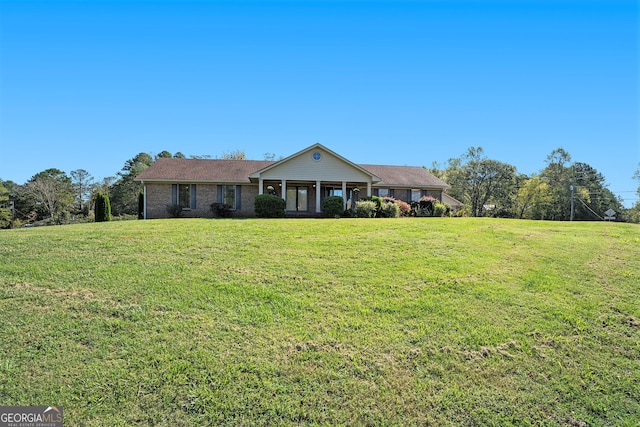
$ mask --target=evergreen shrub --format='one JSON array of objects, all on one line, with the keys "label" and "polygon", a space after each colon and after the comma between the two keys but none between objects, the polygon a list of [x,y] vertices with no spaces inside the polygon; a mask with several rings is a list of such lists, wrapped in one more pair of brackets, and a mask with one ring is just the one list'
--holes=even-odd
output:
[{"label": "evergreen shrub", "polygon": [[177,218],[178,218],[182,215],[183,211],[183,207],[178,204],[169,204],[166,206],[166,210],[172,217]]},{"label": "evergreen shrub", "polygon": [[286,201],[278,196],[267,194],[257,195],[255,199],[254,208],[256,216],[263,218],[281,218],[285,217]]},{"label": "evergreen shrub", "polygon": [[228,205],[223,203],[217,203],[217,202],[211,204],[211,212],[212,210],[214,216],[220,218],[228,218],[232,216],[232,213],[231,206]]},{"label": "evergreen shrub", "polygon": [[377,205],[375,201],[371,200],[360,200],[356,202],[355,210],[354,212],[356,217],[361,218],[371,218],[375,217],[377,209]]},{"label": "evergreen shrub", "polygon": [[138,195],[138,219],[144,219],[144,195],[141,191]]},{"label": "evergreen shrub", "polygon": [[111,211],[110,202],[108,194],[97,193],[95,199],[95,221],[100,222],[111,221]]},{"label": "evergreen shrub", "polygon": [[441,202],[436,202],[434,203],[433,204],[433,216],[436,217],[441,217],[448,216],[448,215],[450,211],[450,207],[448,204]]},{"label": "evergreen shrub", "polygon": [[326,217],[336,217],[341,216],[344,212],[344,200],[342,196],[331,196],[325,198],[322,203],[322,210]]},{"label": "evergreen shrub", "polygon": [[384,200],[381,204],[379,212],[379,216],[382,218],[398,218],[400,215],[400,210],[399,205],[392,201]]}]

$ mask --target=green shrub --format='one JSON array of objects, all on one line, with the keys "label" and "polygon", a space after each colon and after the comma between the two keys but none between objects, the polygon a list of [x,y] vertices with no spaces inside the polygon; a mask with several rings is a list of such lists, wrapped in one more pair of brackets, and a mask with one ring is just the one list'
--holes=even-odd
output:
[{"label": "green shrub", "polygon": [[166,206],[166,210],[173,218],[178,218],[182,215],[183,209],[179,204],[169,204]]},{"label": "green shrub", "polygon": [[377,208],[377,204],[372,200],[360,200],[356,202],[355,210],[354,212],[356,217],[361,218],[371,218],[375,217],[376,212]]},{"label": "green shrub", "polygon": [[398,218],[400,215],[400,210],[399,205],[394,202],[395,201],[390,201],[384,200],[380,207],[379,216],[382,218]]},{"label": "green shrub", "polygon": [[228,218],[232,216],[232,211],[231,206],[228,205],[223,203],[217,203],[217,202],[211,204],[211,210],[214,216],[220,218]]},{"label": "green shrub", "polygon": [[383,204],[383,198],[378,196],[375,196],[375,195],[365,199],[363,200],[367,200],[369,199],[372,201],[376,204],[376,213],[380,212],[382,204]]},{"label": "green shrub", "polygon": [[322,210],[326,217],[336,217],[341,216],[344,212],[344,200],[342,196],[331,196],[325,198],[322,203]]},{"label": "green shrub", "polygon": [[144,219],[144,193],[140,192],[138,196],[138,219]]},{"label": "green shrub", "polygon": [[108,194],[97,193],[95,199],[95,221],[100,222],[111,221],[111,213],[110,202]]},{"label": "green shrub", "polygon": [[286,203],[284,199],[274,195],[263,194],[256,196],[255,200],[254,209],[257,216],[263,218],[281,218],[285,217],[285,213]]},{"label": "green shrub", "polygon": [[450,207],[448,204],[441,202],[437,202],[433,203],[433,216],[436,217],[442,217],[447,216],[450,211]]}]

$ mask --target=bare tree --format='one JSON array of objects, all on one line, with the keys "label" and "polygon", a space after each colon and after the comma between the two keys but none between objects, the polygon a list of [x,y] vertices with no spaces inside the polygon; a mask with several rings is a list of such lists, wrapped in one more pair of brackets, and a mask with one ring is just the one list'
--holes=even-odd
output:
[{"label": "bare tree", "polygon": [[233,150],[235,151],[226,152],[226,151],[222,153],[221,159],[224,160],[245,160],[246,158],[246,153],[242,150]]},{"label": "bare tree", "polygon": [[45,179],[37,179],[29,182],[25,185],[27,190],[39,204],[43,205],[46,211],[49,215],[51,219],[54,219],[56,212],[56,206],[57,198],[56,185],[53,180]]},{"label": "bare tree", "polygon": [[41,213],[47,215],[53,220],[68,213],[73,203],[73,196],[71,184],[71,180],[63,171],[53,168],[39,173],[33,176],[27,183],[25,187],[29,194],[41,208]]}]

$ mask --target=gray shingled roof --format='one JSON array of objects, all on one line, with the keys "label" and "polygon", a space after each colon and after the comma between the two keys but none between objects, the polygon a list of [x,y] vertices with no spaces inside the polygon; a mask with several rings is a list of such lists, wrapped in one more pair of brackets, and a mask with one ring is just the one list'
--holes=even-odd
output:
[{"label": "gray shingled roof", "polygon": [[[249,175],[276,162],[270,161],[242,160],[181,159],[171,158],[160,158],[150,167],[137,176],[135,180],[144,181],[187,182],[219,182],[250,183]],[[447,184],[434,176],[422,167],[405,166],[360,165],[360,167],[383,179],[373,187],[423,187],[448,188]]]},{"label": "gray shingled roof", "polygon": [[137,176],[135,180],[146,181],[180,181],[203,182],[231,182],[240,183],[244,182],[249,183],[249,175],[254,172],[275,163],[271,161],[241,160],[184,159],[168,158],[160,158],[150,167]]},{"label": "gray shingled roof", "polygon": [[406,187],[425,186],[437,188],[448,188],[449,186],[443,181],[432,175],[429,171],[422,167],[412,166],[393,166],[375,165],[361,164],[359,166],[367,170],[378,177],[383,178],[381,182],[374,184],[374,187],[386,187],[390,186],[399,187]]}]

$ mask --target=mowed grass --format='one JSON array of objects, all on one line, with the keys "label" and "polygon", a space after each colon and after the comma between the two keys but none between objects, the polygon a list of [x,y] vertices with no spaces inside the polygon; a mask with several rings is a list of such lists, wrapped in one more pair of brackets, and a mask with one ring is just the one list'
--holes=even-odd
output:
[{"label": "mowed grass", "polygon": [[75,225],[0,232],[0,405],[63,405],[68,426],[324,425],[638,425],[640,421],[640,226],[611,223],[560,223],[486,219],[413,219],[239,220],[158,220]]}]

